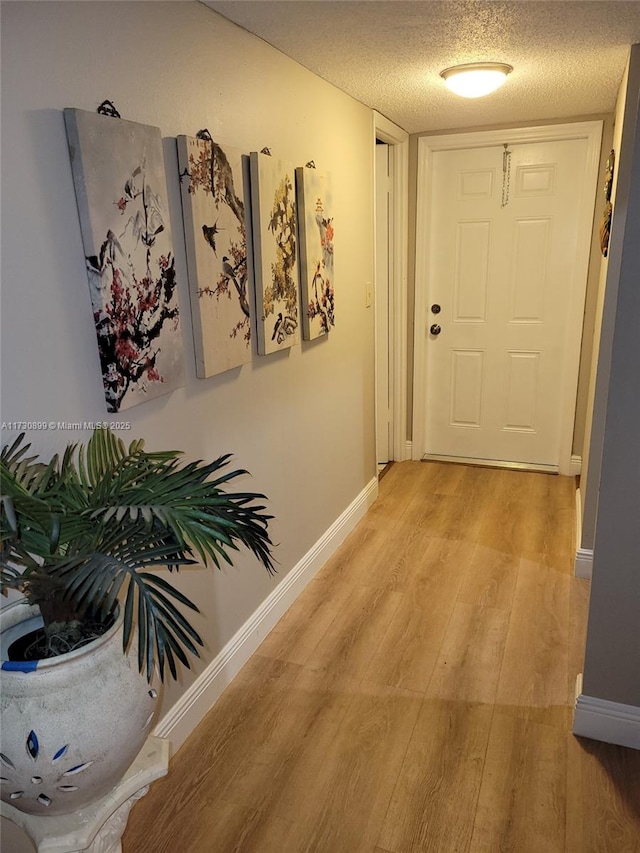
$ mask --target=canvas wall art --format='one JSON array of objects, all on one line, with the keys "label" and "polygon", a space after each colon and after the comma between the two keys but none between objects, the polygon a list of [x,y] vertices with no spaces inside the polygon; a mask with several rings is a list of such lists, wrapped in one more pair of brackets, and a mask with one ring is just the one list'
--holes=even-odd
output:
[{"label": "canvas wall art", "polygon": [[82,110],[65,109],[64,114],[102,372],[108,412],[119,412],[180,387],[183,383],[183,353],[173,249],[167,202],[166,180],[160,129]]},{"label": "canvas wall art", "polygon": [[334,280],[334,228],[332,210],[331,178],[313,168],[297,168],[296,172],[300,257],[300,273],[302,300],[303,337],[307,340],[312,340],[328,333],[335,323]]},{"label": "canvas wall art", "polygon": [[298,268],[296,222],[295,177],[293,167],[279,159],[265,154],[255,152],[250,154],[254,265],[255,273],[258,352],[263,355],[287,348],[300,342],[298,294]]},{"label": "canvas wall art", "polygon": [[251,361],[251,324],[250,295],[248,291],[247,248],[244,189],[241,152],[226,146],[222,147],[213,140],[178,136],[178,153],[196,359],[197,377],[206,378]]}]

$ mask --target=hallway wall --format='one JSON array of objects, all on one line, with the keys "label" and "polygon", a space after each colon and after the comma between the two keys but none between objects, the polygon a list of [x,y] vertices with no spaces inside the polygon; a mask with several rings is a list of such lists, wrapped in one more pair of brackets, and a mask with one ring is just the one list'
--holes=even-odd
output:
[{"label": "hallway wall", "polygon": [[[66,106],[93,111],[106,97],[114,102],[123,118],[162,128],[182,318],[187,379],[184,388],[131,409],[113,419],[132,423],[124,438],[145,437],[149,449],[179,448],[190,458],[212,459],[228,451],[254,475],[242,485],[268,495],[279,575],[271,579],[250,554],[239,553],[235,568],[183,570],[179,587],[203,609],[194,624],[207,643],[201,661],[164,692],[163,713],[171,708],[202,670],[375,475],[373,311],[365,308],[365,282],[373,280],[373,201],[372,112],[264,43],[197,2],[14,2],[2,4],[2,420],[7,421],[101,421],[107,418],[62,112]],[[254,356],[253,363],[208,380],[196,380],[186,273],[175,137],[207,127],[215,140],[249,151],[269,146],[274,154],[299,166],[313,159],[319,169],[332,173],[335,199],[336,326],[327,337],[266,358]],[[72,441],[87,440],[90,432],[30,432],[34,451],[47,456]],[[1,441],[8,442],[18,430],[4,430]]]},{"label": "hallway wall", "polygon": [[640,307],[640,246],[638,240],[640,229],[640,43],[631,50],[618,164],[619,175],[610,245],[599,360],[594,402],[594,428],[602,426],[601,443],[592,439],[591,466],[601,456],[601,475],[587,487],[598,491],[593,570],[584,672],[583,695],[634,707],[636,743],[640,746],[640,572],[637,564],[640,551],[640,526],[637,521],[640,498],[640,397],[638,390]]},{"label": "hallway wall", "polygon": [[[587,386],[587,401],[583,448],[583,464],[580,483],[582,498],[581,541],[576,546],[592,551],[594,547],[602,457],[602,449],[605,411],[602,406],[594,411],[597,373],[599,369],[599,359],[602,352],[603,362],[610,363],[611,318],[608,319],[608,328],[603,330],[603,316],[606,292],[610,291],[610,305],[615,304],[614,295],[618,289],[617,272],[614,268],[609,281],[610,251],[606,257],[600,256],[600,273],[595,295],[591,339],[587,339],[588,329],[585,321],[584,349],[590,348],[591,362]],[[616,210],[616,200],[620,165],[619,161],[629,80],[627,66],[619,89],[614,116],[613,130],[610,147],[603,146],[603,157],[607,159],[612,147],[615,153],[615,163],[611,198],[614,214]],[[600,223],[601,211],[604,207],[603,194],[599,193],[598,200],[602,208],[596,217],[596,226]],[[599,185],[604,187],[604,174]]]}]

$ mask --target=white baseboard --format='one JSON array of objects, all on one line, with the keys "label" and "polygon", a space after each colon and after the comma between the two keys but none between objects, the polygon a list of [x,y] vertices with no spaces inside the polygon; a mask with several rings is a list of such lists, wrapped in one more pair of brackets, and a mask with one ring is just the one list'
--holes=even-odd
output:
[{"label": "white baseboard", "polygon": [[577,679],[577,695],[574,713],[573,734],[578,736],[587,737],[604,742],[640,750],[640,707],[624,704],[589,696],[582,693],[582,674]]},{"label": "white baseboard", "polygon": [[593,559],[593,550],[588,549],[578,548],[576,551],[576,555],[574,565],[574,574],[576,578],[591,579],[592,575]]},{"label": "white baseboard", "polygon": [[173,753],[179,748],[213,705],[267,635],[314,576],[365,514],[378,496],[378,480],[374,477],[347,508],[315,544],[287,574],[272,592],[238,631],[173,707],[168,711],[152,732],[157,736],[170,739]]},{"label": "white baseboard", "polygon": [[572,454],[570,461],[570,468],[569,475],[580,475],[582,466],[582,458],[580,455]]},{"label": "white baseboard", "polygon": [[582,515],[581,492],[578,487],[575,494],[576,500],[576,523],[575,544],[576,554],[574,564],[574,573],[575,577],[586,579],[591,579],[592,575],[593,555],[593,550],[587,549],[581,547],[582,537]]},{"label": "white baseboard", "polygon": [[407,440],[405,443],[405,448],[403,460],[411,460],[412,458],[413,448],[412,441]]}]

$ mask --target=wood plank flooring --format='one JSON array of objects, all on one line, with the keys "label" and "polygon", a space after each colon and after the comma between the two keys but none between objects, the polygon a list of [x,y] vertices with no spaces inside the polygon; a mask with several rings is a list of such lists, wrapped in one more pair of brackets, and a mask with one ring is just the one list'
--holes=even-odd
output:
[{"label": "wood plank flooring", "polygon": [[394,464],[381,480],[379,500],[277,625],[170,764],[170,770],[133,809],[123,841],[123,853],[640,853],[640,752],[573,737],[570,732],[575,676],[581,670],[589,583],[573,577],[574,478],[435,463]]}]

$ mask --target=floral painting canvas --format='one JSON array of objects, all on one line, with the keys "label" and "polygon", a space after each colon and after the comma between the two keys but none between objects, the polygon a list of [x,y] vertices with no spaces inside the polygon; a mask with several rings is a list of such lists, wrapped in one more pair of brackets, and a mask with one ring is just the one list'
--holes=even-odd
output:
[{"label": "floral painting canvas", "polygon": [[329,175],[318,172],[315,168],[297,168],[296,173],[300,253],[300,270],[302,302],[303,336],[305,340],[312,340],[328,333],[335,324],[334,283],[334,227],[333,222],[331,185]]},{"label": "floral painting canvas", "polygon": [[229,147],[222,147],[212,140],[178,136],[178,153],[196,359],[197,375],[201,378],[212,376],[249,362],[251,358],[250,332],[250,299],[248,291],[247,251],[244,190],[241,152]]},{"label": "floral painting canvas", "polygon": [[160,129],[82,110],[65,109],[64,114],[102,372],[108,412],[119,412],[180,387],[183,383],[183,354],[173,248],[167,203],[167,192]]},{"label": "floral painting canvas", "polygon": [[285,162],[268,155],[254,152],[250,154],[254,261],[255,273],[258,353],[265,354],[288,348],[300,341],[298,295],[298,267],[296,229],[296,208],[293,167]]}]

